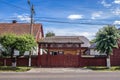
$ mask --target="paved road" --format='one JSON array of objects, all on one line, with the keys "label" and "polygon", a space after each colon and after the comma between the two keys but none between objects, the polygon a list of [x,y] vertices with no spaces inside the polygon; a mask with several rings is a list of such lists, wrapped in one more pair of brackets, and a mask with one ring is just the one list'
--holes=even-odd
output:
[{"label": "paved road", "polygon": [[27,72],[25,73],[0,73],[0,80],[120,80],[120,72],[76,72],[78,73],[74,72],[59,73],[44,73],[36,72],[38,73],[32,72]]}]

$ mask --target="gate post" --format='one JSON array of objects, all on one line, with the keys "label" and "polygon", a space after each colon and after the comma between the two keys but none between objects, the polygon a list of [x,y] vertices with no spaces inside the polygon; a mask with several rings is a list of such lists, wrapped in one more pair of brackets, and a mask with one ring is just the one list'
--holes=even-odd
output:
[{"label": "gate post", "polygon": [[39,68],[41,64],[40,59],[40,52],[41,44],[38,44],[38,55],[37,64]]},{"label": "gate post", "polygon": [[47,59],[47,67],[50,67],[51,63],[50,65],[50,44],[48,44],[48,48]]},{"label": "gate post", "polygon": [[81,59],[80,61],[81,57],[81,44],[79,44],[80,51],[79,54],[79,66],[78,67],[82,66],[81,65]]}]

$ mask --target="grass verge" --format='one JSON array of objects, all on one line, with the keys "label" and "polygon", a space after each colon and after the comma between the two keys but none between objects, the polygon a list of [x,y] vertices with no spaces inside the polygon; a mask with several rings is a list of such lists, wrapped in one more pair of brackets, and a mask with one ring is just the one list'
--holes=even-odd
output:
[{"label": "grass verge", "polygon": [[0,66],[0,72],[3,71],[1,72],[8,71],[21,72],[29,71],[31,68],[29,67],[17,67],[5,66]]},{"label": "grass verge", "polygon": [[88,69],[90,69],[96,71],[120,71],[120,66],[113,66],[110,68],[108,68],[104,66],[88,66],[83,68]]}]

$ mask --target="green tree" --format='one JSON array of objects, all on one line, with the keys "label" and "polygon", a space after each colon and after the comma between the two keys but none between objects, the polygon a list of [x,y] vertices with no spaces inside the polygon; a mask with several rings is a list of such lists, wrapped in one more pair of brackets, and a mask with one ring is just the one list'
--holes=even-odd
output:
[{"label": "green tree", "polygon": [[95,39],[93,39],[89,42],[92,44],[95,43]]},{"label": "green tree", "polygon": [[5,34],[1,36],[0,37],[0,43],[3,47],[3,49],[4,47],[7,52],[8,50],[8,54],[10,54],[11,58],[13,58],[15,46],[16,39],[16,35],[14,34]]},{"label": "green tree", "polygon": [[15,49],[17,49],[20,53],[20,55],[22,55],[26,52],[24,51],[29,51],[33,49],[34,49],[35,45],[36,47],[36,42],[33,36],[28,34],[23,34],[25,35],[22,35],[18,37],[17,37],[16,41],[16,45]]},{"label": "green tree", "polygon": [[3,60],[4,64],[5,67],[6,65],[6,57],[9,57],[10,56],[9,51],[6,51],[8,50],[1,46],[3,45],[0,45],[0,46],[0,57],[4,58],[4,62]]},{"label": "green tree", "polygon": [[56,36],[55,35],[55,33],[51,31],[49,31],[46,33],[46,37]]},{"label": "green tree", "polygon": [[117,48],[118,46],[117,41],[118,43],[118,40],[120,37],[118,29],[114,26],[110,25],[109,25],[107,26],[106,26],[99,30],[96,35],[96,41],[95,39],[96,45],[96,50],[100,52],[101,53],[106,53],[107,57],[107,61],[106,59],[107,63],[107,67],[110,68],[111,67],[110,62],[110,56],[113,52],[113,48]]},{"label": "green tree", "polygon": [[[15,49],[16,35],[15,34],[4,34],[4,35],[0,36],[0,43],[2,46],[4,48],[5,52],[2,54],[5,55],[5,56],[10,55],[12,60],[12,66],[14,66],[15,65],[15,59],[13,57],[14,56],[14,49]],[[7,51],[7,52],[6,52]]]},{"label": "green tree", "polygon": [[19,50],[21,56],[22,55],[23,55],[25,51],[31,51],[29,50],[34,49],[32,48],[36,46],[36,42],[33,36],[27,34],[19,36],[18,36],[14,34],[5,34],[1,36],[0,37],[0,43],[4,49],[6,51],[8,51],[3,54],[6,55],[10,55],[12,60],[12,66],[15,65],[16,62],[14,56],[14,50]]}]

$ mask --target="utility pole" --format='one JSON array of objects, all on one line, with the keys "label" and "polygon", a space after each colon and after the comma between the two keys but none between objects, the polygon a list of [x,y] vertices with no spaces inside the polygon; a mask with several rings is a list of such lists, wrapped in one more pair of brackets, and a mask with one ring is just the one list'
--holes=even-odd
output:
[{"label": "utility pole", "polygon": [[33,18],[35,13],[34,9],[34,5],[32,4],[31,6],[30,0],[28,0],[28,4],[30,7],[30,34],[33,35],[33,27],[34,19]]},{"label": "utility pole", "polygon": [[[30,3],[30,0],[28,0],[28,4],[30,7],[30,34],[33,35],[33,27],[34,19],[33,18],[35,13],[33,4]],[[27,66],[31,66],[31,53],[34,51],[31,50],[29,54],[29,65]]]}]

